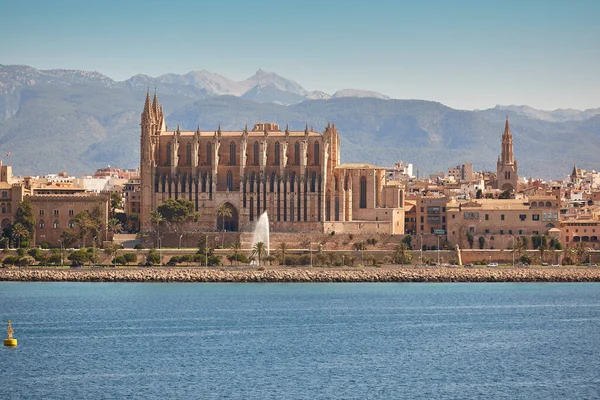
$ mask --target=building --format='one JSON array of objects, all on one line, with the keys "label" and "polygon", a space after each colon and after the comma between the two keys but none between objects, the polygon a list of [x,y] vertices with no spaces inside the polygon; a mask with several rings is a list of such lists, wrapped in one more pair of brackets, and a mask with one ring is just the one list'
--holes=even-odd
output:
[{"label": "building", "polygon": [[517,161],[514,157],[513,148],[513,137],[510,129],[508,117],[506,117],[505,129],[502,138],[501,154],[497,162],[497,175],[496,188],[503,191],[517,191],[518,173],[518,166]]},{"label": "building", "polygon": [[[163,110],[155,94],[152,102],[148,92],[141,118],[140,203],[140,219],[143,231],[152,229],[149,215],[168,199],[184,198],[192,201],[200,215],[197,230],[251,231],[260,215],[266,211],[271,222],[271,230],[315,232],[342,231],[400,234],[404,233],[404,187],[387,183],[385,169],[366,164],[340,164],[340,138],[335,125],[329,123],[322,133],[308,128],[299,131],[281,128],[275,123],[256,123],[251,130],[247,127],[240,131],[224,131],[220,126],[214,131],[202,131],[199,127],[195,131],[167,130]],[[216,211],[222,204],[231,211],[231,217],[217,218]]]}]

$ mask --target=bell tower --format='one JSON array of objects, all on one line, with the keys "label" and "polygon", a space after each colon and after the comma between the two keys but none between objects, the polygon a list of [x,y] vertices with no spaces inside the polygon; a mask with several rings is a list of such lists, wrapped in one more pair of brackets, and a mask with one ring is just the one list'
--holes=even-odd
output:
[{"label": "bell tower", "polygon": [[513,148],[513,137],[510,128],[509,121],[507,115],[504,132],[502,136],[501,154],[497,162],[497,189],[512,191],[516,191],[518,179],[518,167],[517,162],[514,157]]},{"label": "bell tower", "polygon": [[160,118],[162,113],[159,107],[156,95],[154,97],[154,104],[151,104],[149,90],[147,92],[144,109],[141,115],[140,158],[140,222],[142,229],[146,228],[150,226],[150,215],[154,207],[153,203],[154,199],[153,193],[154,177],[154,170],[156,165],[155,154],[155,136],[158,126],[157,116]]}]

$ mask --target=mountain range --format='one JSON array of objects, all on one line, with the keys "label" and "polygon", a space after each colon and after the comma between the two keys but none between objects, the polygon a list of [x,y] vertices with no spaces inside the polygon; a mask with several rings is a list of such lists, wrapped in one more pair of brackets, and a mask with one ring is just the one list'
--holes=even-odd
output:
[{"label": "mountain range", "polygon": [[582,111],[569,109],[544,111],[525,106],[498,106],[485,110],[457,110],[433,101],[392,99],[376,92],[346,88],[331,95],[320,91],[308,91],[294,81],[260,69],[250,78],[239,82],[209,71],[194,71],[183,75],[167,74],[155,78],[144,75],[136,75],[124,81],[116,81],[99,73],[75,70],[39,70],[28,66],[0,65],[0,155],[11,154],[3,157],[4,164],[12,164],[16,175],[38,174],[65,171],[71,174],[85,174],[107,165],[133,169],[139,165],[139,120],[146,92],[156,90],[167,117],[167,124],[172,128],[179,124],[184,129],[215,130],[220,123],[222,129],[240,130],[259,121],[274,121],[282,125],[289,124],[291,129],[303,129],[306,124],[320,131],[331,121],[335,122],[342,139],[342,162],[365,162],[381,166],[390,166],[399,160],[413,163],[422,175],[455,166],[463,162],[473,163],[475,170],[495,170],[505,118],[509,117],[514,138],[514,150],[522,176],[561,179],[571,172],[573,164],[586,169],[598,168],[597,150],[600,144],[600,108]]}]

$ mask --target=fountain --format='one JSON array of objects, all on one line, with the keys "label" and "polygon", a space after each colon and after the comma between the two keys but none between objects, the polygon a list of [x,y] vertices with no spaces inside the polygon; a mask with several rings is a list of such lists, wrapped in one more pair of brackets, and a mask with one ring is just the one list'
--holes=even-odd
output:
[{"label": "fountain", "polygon": [[253,233],[252,244],[252,249],[254,249],[255,244],[259,242],[263,242],[265,244],[267,255],[270,255],[270,234],[269,221],[267,211],[264,211],[261,215],[256,223]]}]

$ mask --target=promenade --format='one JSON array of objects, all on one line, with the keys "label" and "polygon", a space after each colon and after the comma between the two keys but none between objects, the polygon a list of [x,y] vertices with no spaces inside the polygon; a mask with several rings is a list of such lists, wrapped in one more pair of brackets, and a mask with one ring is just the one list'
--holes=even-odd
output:
[{"label": "promenade", "polygon": [[574,267],[551,268],[545,267],[511,268],[462,268],[407,266],[380,267],[328,268],[282,267],[239,268],[233,267],[206,268],[202,267],[183,267],[93,268],[63,269],[57,268],[46,268],[0,269],[0,281],[68,282],[221,282],[226,283],[307,282],[600,282],[600,268]]}]

